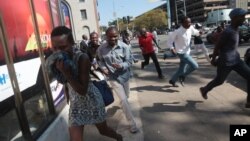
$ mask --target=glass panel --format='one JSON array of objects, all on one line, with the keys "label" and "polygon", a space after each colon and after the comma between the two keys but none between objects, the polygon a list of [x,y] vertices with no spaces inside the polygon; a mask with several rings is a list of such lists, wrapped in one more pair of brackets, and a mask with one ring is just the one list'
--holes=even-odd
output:
[{"label": "glass panel", "polygon": [[69,28],[71,28],[71,19],[68,6],[64,3],[62,2],[61,1],[60,6],[62,10],[63,18],[62,16],[64,24],[64,25]]},{"label": "glass panel", "polygon": [[[52,22],[50,17],[49,8],[50,10],[49,6],[48,1],[34,0],[35,7],[37,18],[38,25],[39,27],[39,31],[43,48],[44,48],[45,58],[46,59],[52,52],[51,47],[51,43],[50,34],[53,28],[52,26]],[[54,103],[55,106],[57,111],[60,111],[61,109],[60,107],[56,107],[65,99],[64,96],[63,89],[63,85],[52,79],[49,81],[51,81],[50,86]],[[36,79],[37,85],[41,87],[38,88],[40,89],[43,84],[39,84],[37,83],[41,81],[44,82],[42,72],[40,67],[39,75]],[[57,4],[57,0],[53,0],[55,4],[56,2]],[[42,88],[45,89],[45,88],[46,87]]]},{"label": "glass panel", "polygon": [[51,5],[51,9],[52,13],[53,21],[55,27],[61,25],[60,22],[60,17],[58,4],[58,0],[50,0]]},{"label": "glass panel", "polygon": [[[1,38],[0,41],[0,86],[0,141],[8,141],[12,138],[18,135],[19,132],[20,134],[20,128],[18,122],[17,116],[15,110],[13,110],[14,105],[14,98],[10,96],[14,93],[10,82],[9,75],[5,61],[4,56],[4,52],[3,45],[2,40],[3,42],[3,38]],[[1,28],[0,29],[0,34],[3,35]]]},{"label": "glass panel", "polygon": [[[33,23],[29,0],[14,0],[10,3],[5,0],[0,0],[0,13],[2,16],[3,22],[6,28],[6,37],[8,44],[9,49],[14,62],[14,66],[16,74],[11,74],[17,76],[19,86],[24,104],[26,114],[29,124],[30,130],[32,133],[36,133],[36,131],[40,130],[50,122],[51,116],[48,109],[48,105],[46,96],[45,85],[40,65],[41,65],[41,61],[38,52],[38,46],[36,40]],[[49,1],[36,0],[34,1],[36,12],[37,21],[39,28],[40,37],[45,56],[51,53],[51,49],[50,33],[52,29],[52,23],[50,15]],[[14,109],[14,99],[13,92],[12,88],[10,84],[9,76],[4,59],[3,48],[4,47],[0,46],[0,91],[0,118],[5,118],[10,111]],[[59,105],[64,99],[63,94],[59,96],[61,92],[57,95],[53,96],[56,102],[55,105]],[[4,126],[0,125],[0,131],[4,131]],[[9,135],[14,134],[16,137],[15,132],[10,131]],[[62,87],[58,87],[57,91]],[[5,133],[0,133],[0,135],[5,134]],[[23,134],[19,134],[20,137]],[[14,124],[17,126],[19,124]]]},{"label": "glass panel", "polygon": [[[10,141],[11,139],[14,140],[23,140],[19,125],[17,115],[15,110],[12,110],[5,113],[2,113],[2,111],[0,111],[1,112],[0,115],[0,141]],[[14,104],[13,102],[12,104]]]}]

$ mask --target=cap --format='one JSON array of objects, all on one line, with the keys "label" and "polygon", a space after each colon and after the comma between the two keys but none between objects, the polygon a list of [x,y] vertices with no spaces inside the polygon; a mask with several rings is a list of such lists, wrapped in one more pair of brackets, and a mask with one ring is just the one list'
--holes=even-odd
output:
[{"label": "cap", "polygon": [[248,12],[245,10],[241,8],[237,8],[233,9],[229,14],[229,16],[232,20],[233,17],[246,15]]}]

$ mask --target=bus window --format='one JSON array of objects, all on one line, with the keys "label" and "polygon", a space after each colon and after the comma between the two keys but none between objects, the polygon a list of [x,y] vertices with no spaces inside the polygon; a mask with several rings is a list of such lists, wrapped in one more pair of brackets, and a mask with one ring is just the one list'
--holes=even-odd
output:
[{"label": "bus window", "polygon": [[[11,135],[7,140],[10,140],[22,138],[23,133],[20,132],[18,125],[20,125],[20,129],[23,129],[20,120],[19,124],[15,123],[16,117],[11,115],[15,114],[15,106],[14,95],[9,78],[10,75],[15,75],[17,79],[24,109],[24,112],[18,114],[23,114],[27,119],[27,127],[31,134],[37,137],[55,117],[49,109],[50,109],[47,95],[49,95],[46,90],[46,85],[50,85],[51,91],[55,106],[59,105],[65,101],[63,96],[62,85],[57,83],[51,79],[51,84],[45,84],[43,73],[41,67],[41,60],[46,56],[40,56],[37,40],[37,36],[35,32],[29,0],[14,0],[10,3],[4,0],[0,0],[0,13],[6,32],[5,39],[7,43],[7,47],[10,51],[10,56],[13,60],[13,64],[15,72],[14,74],[8,74],[8,70],[6,66],[5,55],[2,50],[3,46],[0,45],[0,118],[0,140],[5,139],[4,136]],[[38,24],[39,36],[41,43],[42,53],[47,56],[51,53],[50,33],[53,27],[48,1],[39,0],[34,1],[36,20]],[[6,127],[1,125],[13,125],[8,127]],[[12,126],[15,126],[12,131]],[[6,132],[12,132],[7,134]]]},{"label": "bus window", "polygon": [[[2,141],[6,141],[10,140],[15,137],[18,133],[21,133],[16,112],[14,109],[15,105],[14,100],[14,98],[9,95],[14,93],[12,88],[9,76],[10,76],[8,71],[5,58],[2,58],[0,65],[0,126],[0,140]],[[4,56],[3,34],[2,25],[0,28],[0,55],[3,56]],[[0,21],[1,23],[2,21],[0,19]]]}]

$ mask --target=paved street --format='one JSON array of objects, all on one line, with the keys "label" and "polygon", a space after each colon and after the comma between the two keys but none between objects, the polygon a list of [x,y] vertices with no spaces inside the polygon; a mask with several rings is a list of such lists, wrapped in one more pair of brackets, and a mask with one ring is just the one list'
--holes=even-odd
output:
[{"label": "paved street", "polygon": [[[158,56],[160,64],[166,78],[163,81],[158,79],[154,65],[151,60],[149,65],[142,70],[140,67],[140,62],[134,64],[133,68],[134,76],[131,82],[131,94],[129,100],[138,124],[140,128],[140,132],[136,134],[132,134],[128,132],[128,125],[120,108],[117,99],[116,102],[107,108],[108,112],[108,124],[123,135],[125,141],[229,141],[229,125],[234,124],[250,124],[250,110],[245,109],[244,107],[246,96],[246,81],[233,71],[224,84],[212,90],[208,96],[208,100],[203,100],[200,95],[199,91],[199,87],[203,86],[209,82],[215,75],[216,68],[211,66],[205,59],[203,54],[201,54],[197,57],[195,57],[199,65],[199,69],[186,78],[185,88],[181,86],[177,88],[172,87],[167,83],[178,66],[179,58],[168,58],[164,61],[162,51]],[[94,141],[101,140],[108,141],[111,139],[100,136],[95,128],[89,127],[85,133],[88,141]],[[136,39],[133,43],[133,52],[142,60]],[[161,36],[160,46],[164,49],[166,41],[166,36]],[[248,46],[243,45],[239,48],[242,56],[247,47]],[[213,47],[211,44],[209,47],[210,51]]]}]

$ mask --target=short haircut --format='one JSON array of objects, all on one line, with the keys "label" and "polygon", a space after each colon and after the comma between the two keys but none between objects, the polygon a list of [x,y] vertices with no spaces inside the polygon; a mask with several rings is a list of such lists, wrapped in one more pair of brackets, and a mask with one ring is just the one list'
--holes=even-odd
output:
[{"label": "short haircut", "polygon": [[91,32],[90,35],[90,37],[96,34],[97,35],[99,36],[97,32],[93,31],[95,32]]},{"label": "short haircut", "polygon": [[88,39],[87,35],[83,34],[82,36],[82,40],[83,39],[87,40]]},{"label": "short haircut", "polygon": [[107,28],[109,29],[106,30],[106,36],[110,31],[114,31],[118,32],[117,28],[115,26],[111,26]]},{"label": "short haircut", "polygon": [[183,16],[185,17],[181,17],[181,21],[180,19],[181,23],[182,23],[186,22],[184,21],[190,18],[187,16]]},{"label": "short haircut", "polygon": [[56,36],[67,35],[67,39],[71,44],[75,44],[75,43],[72,33],[71,29],[67,28],[69,27],[63,26],[58,26],[54,28],[51,33],[51,38]]}]

